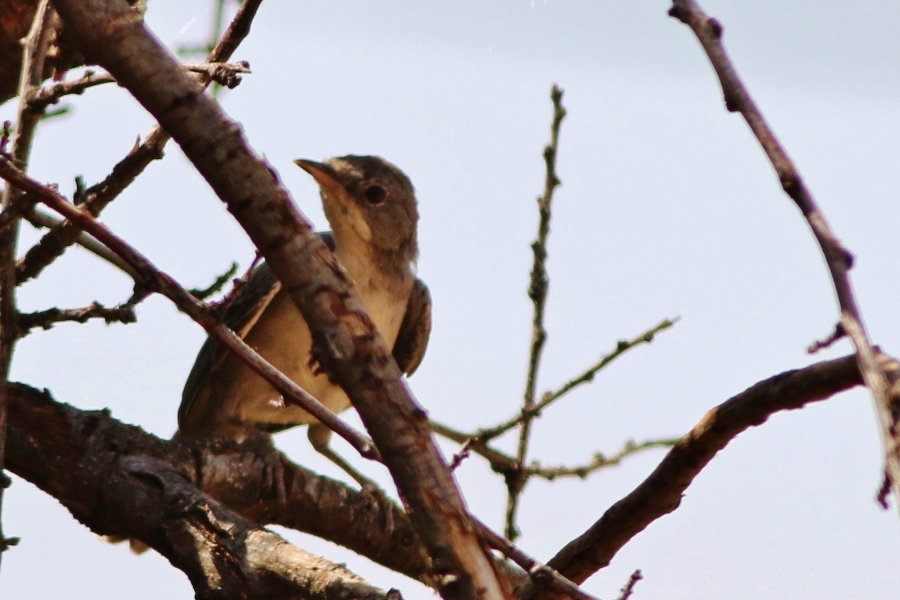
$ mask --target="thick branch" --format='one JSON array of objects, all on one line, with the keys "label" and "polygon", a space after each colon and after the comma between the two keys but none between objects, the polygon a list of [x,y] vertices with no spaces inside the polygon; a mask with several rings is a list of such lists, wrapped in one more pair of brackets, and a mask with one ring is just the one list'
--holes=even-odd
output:
[{"label": "thick branch", "polygon": [[[192,480],[211,474],[213,482],[229,475],[231,493],[262,494],[265,469],[241,470],[261,458],[251,451],[239,452],[233,444],[223,451],[214,442],[200,443],[164,442],[135,427],[125,426],[110,418],[107,412],[85,412],[54,402],[48,395],[23,385],[10,385],[9,469],[57,498],[82,523],[101,535],[130,536],[149,544],[189,577],[199,598],[231,599],[264,598],[344,599],[348,597],[373,599],[390,597],[344,569],[293,546],[198,490]],[[284,459],[268,446],[268,453],[273,465]],[[208,471],[198,466],[217,465]],[[247,483],[248,490],[234,482]],[[346,513],[331,509],[346,519]]]},{"label": "thick branch", "polygon": [[[580,583],[605,566],[628,541],[655,520],[677,509],[685,490],[710,460],[736,436],[749,427],[761,425],[775,412],[801,408],[808,403],[827,399],[834,394],[863,383],[854,355],[779,374],[760,382],[708,412],[700,422],[674,446],[653,473],[630,494],[615,504],[589,529],[562,549],[548,564],[576,583]],[[893,370],[900,369],[900,364],[885,357],[883,362]]]},{"label": "thick branch", "polygon": [[801,211],[819,244],[828,266],[840,308],[840,320],[843,330],[853,342],[862,375],[873,396],[880,424],[885,452],[885,476],[900,509],[900,401],[900,383],[895,379],[889,379],[879,366],[876,352],[869,341],[849,278],[853,257],[837,238],[794,164],[782,146],[738,75],[721,42],[723,27],[717,20],[708,16],[694,0],[674,0],[669,14],[689,26],[698,38],[718,77],[728,111],[741,113],[769,159],[785,191]]},{"label": "thick branch", "polygon": [[228,119],[134,16],[111,0],[57,0],[57,10],[76,36],[83,52],[110,72],[120,84],[128,89],[172,136],[251,237],[295,303],[313,332],[313,357],[346,392],[372,436],[412,514],[413,523],[429,553],[442,596],[449,598],[503,598],[504,594],[491,563],[474,530],[452,477],[431,437],[424,411],[415,404],[383,340],[378,334],[350,282],[326,246],[294,207],[287,191],[278,183],[273,170],[249,148],[237,124]]}]

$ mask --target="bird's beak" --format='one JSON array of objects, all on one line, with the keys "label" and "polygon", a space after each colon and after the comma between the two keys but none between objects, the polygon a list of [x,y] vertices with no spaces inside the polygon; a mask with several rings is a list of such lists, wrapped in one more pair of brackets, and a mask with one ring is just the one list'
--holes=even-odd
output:
[{"label": "bird's beak", "polygon": [[326,193],[345,189],[338,179],[338,174],[333,167],[327,164],[303,159],[297,159],[293,162],[309,173]]}]

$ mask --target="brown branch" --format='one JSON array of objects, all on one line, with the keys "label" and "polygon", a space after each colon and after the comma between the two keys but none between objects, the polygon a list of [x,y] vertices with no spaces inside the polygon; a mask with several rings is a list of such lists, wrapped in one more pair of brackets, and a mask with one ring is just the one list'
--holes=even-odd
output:
[{"label": "brown branch", "polygon": [[601,469],[619,465],[626,458],[651,448],[672,447],[680,440],[676,439],[660,439],[658,440],[649,440],[639,443],[628,441],[621,450],[609,456],[599,453],[595,454],[589,464],[573,467],[560,466],[556,467],[544,467],[535,462],[525,468],[527,476],[536,476],[551,480],[559,478],[573,477],[584,478],[596,471]]},{"label": "brown branch", "polygon": [[[87,189],[80,203],[92,214],[96,216],[111,202],[117,198],[153,161],[163,157],[163,149],[170,138],[161,126],[156,126],[143,143],[137,146],[115,166],[105,180]],[[16,268],[16,281],[20,284],[37,276],[77,240],[80,229],[71,223],[64,223],[49,232],[18,261]],[[220,41],[210,54],[206,62],[213,63],[227,62],[236,48],[249,33],[252,21],[262,0],[245,0]],[[206,86],[210,80],[208,75],[200,74],[199,78]]]},{"label": "brown branch", "polygon": [[[79,231],[75,241],[78,245],[104,260],[115,266],[133,278],[137,278],[140,276],[125,261],[91,236]],[[54,228],[65,222],[37,210],[32,210],[25,218],[31,225],[37,228]]]},{"label": "brown branch", "polygon": [[[32,110],[25,100],[30,91],[40,85],[54,21],[54,11],[48,0],[40,0],[30,31],[24,41],[19,91],[20,99],[11,147],[10,160],[23,169],[27,168],[35,129],[41,117],[41,111]],[[2,473],[5,466],[5,447],[7,428],[7,395],[8,379],[14,347],[18,338],[15,269],[15,258],[18,241],[19,227],[15,224],[0,233],[0,475],[4,479],[0,483],[0,506],[2,506],[3,489],[8,481]],[[18,198],[23,195],[21,191],[8,182],[4,187],[0,205],[4,210],[14,204],[18,204]],[[0,527],[0,558],[9,545]]]},{"label": "brown branch", "polygon": [[140,296],[114,307],[108,308],[96,302],[87,307],[76,309],[65,309],[53,308],[41,311],[29,313],[20,313],[17,325],[19,338],[24,337],[33,329],[39,327],[45,330],[52,328],[55,324],[63,322],[71,322],[84,323],[92,319],[103,319],[107,324],[118,323],[128,324],[136,322],[135,305],[146,296]]},{"label": "brown branch", "polygon": [[553,569],[529,556],[509,541],[496,533],[479,520],[474,519],[480,535],[490,547],[500,552],[521,567],[528,575],[529,581],[539,588],[549,588],[567,597],[579,600],[598,600],[580,588]]},{"label": "brown branch", "polygon": [[237,261],[232,263],[228,270],[217,277],[210,285],[205,288],[193,288],[187,291],[199,300],[205,300],[221,291],[228,282],[237,272],[238,266]]},{"label": "brown branch", "polygon": [[[82,76],[74,80],[54,82],[32,91],[27,99],[29,106],[32,110],[39,110],[56,103],[63,97],[69,95],[81,95],[87,89],[100,85],[111,83],[115,83],[115,79],[108,73],[97,73],[92,70],[86,70]],[[181,66],[192,72],[205,74],[215,82],[232,89],[238,86],[242,80],[241,75],[252,73],[246,60],[234,63],[218,62],[196,63],[186,63]]]},{"label": "brown branch", "polygon": [[623,587],[617,600],[628,600],[632,595],[636,584],[644,578],[640,569],[634,571],[625,586]]},{"label": "brown branch", "polygon": [[[824,400],[837,393],[861,384],[862,380],[854,355],[819,363],[801,369],[785,372],[758,383],[708,412],[700,422],[673,447],[652,474],[633,491],[610,508],[587,531],[564,547],[548,564],[574,582],[580,584],[598,570],[606,566],[628,541],[654,521],[678,508],[684,492],[699,473],[733,438],[750,427],[761,425],[775,412],[798,409],[809,403]],[[900,363],[883,356],[884,364],[892,370],[900,370]]]},{"label": "brown branch", "polygon": [[555,170],[560,126],[566,112],[562,104],[563,91],[554,85],[550,93],[554,108],[551,129],[551,140],[543,152],[546,168],[545,184],[542,196],[537,199],[539,211],[539,224],[537,237],[532,247],[534,257],[528,294],[534,306],[529,364],[523,401],[523,415],[516,455],[519,469],[506,477],[508,494],[506,514],[505,534],[508,539],[515,540],[519,533],[515,522],[519,497],[528,478],[521,469],[526,459],[532,417],[529,412],[534,406],[538,372],[543,348],[547,334],[543,324],[544,310],[549,282],[545,264],[547,256],[547,240],[551,215],[551,204],[555,188],[561,183]]},{"label": "brown branch", "polygon": [[[197,489],[194,478],[209,475],[213,486],[229,476],[231,494],[247,493],[242,483],[261,496],[271,496],[272,482],[265,483],[266,469],[246,470],[247,466],[260,466],[260,459],[276,466],[284,458],[268,446],[268,455],[260,455],[234,444],[222,445],[216,441],[164,442],[135,427],[124,426],[110,417],[107,411],[84,412],[56,402],[46,394],[23,385],[10,385],[10,427],[7,445],[11,470],[58,499],[77,519],[99,535],[134,536],[154,548],[188,576],[199,598],[314,598],[318,599],[367,598],[399,598],[399,593],[385,593],[337,565],[303,551]],[[320,508],[319,513],[331,511],[335,520],[345,523],[356,516],[343,506]],[[308,497],[329,486],[327,480],[307,474],[307,480],[321,479],[319,488],[312,484],[303,493]]]},{"label": "brown branch", "polygon": [[70,203],[54,189],[43,185],[28,177],[14,167],[8,159],[0,155],[0,177],[29,193],[94,237],[127,262],[138,275],[136,282],[147,292],[157,292],[172,300],[175,304],[246,363],[283,395],[286,401],[297,404],[347,441],[366,458],[378,459],[377,450],[368,438],[356,431],[264,359],[251,348],[234,332],[223,325],[207,307],[154,265],[85,210]]},{"label": "brown branch", "polygon": [[410,506],[413,523],[427,549],[441,595],[447,598],[504,598],[504,593],[493,566],[475,533],[453,479],[431,436],[424,411],[415,403],[385,345],[353,287],[331,253],[294,206],[287,191],[278,182],[273,169],[248,147],[238,124],[228,119],[136,18],[131,18],[121,5],[110,0],[55,0],[56,7],[87,57],[109,70],[166,129],[243,227],[283,285],[311,329],[314,358],[330,378],[344,389],[374,440],[405,502]]},{"label": "brown branch", "polygon": [[900,405],[900,386],[896,379],[889,379],[879,365],[876,352],[869,341],[849,278],[853,257],[837,238],[794,164],[778,140],[737,73],[721,42],[723,27],[717,20],[707,16],[695,0],[674,0],[669,14],[689,26],[697,37],[712,64],[722,88],[727,111],[740,112],[769,159],[784,190],[795,203],[807,221],[819,244],[828,266],[840,308],[840,322],[844,331],[854,344],[861,373],[873,396],[880,424],[885,457],[885,476],[891,485],[900,510]]},{"label": "brown branch", "polygon": [[578,386],[591,382],[597,373],[627,351],[639,345],[652,342],[656,334],[673,326],[680,319],[676,318],[664,320],[652,328],[629,340],[620,340],[614,350],[600,358],[600,360],[580,375],[561,386],[557,391],[544,393],[540,401],[534,404],[529,408],[525,408],[518,414],[504,422],[489,428],[479,429],[473,436],[479,441],[489,441],[507,432],[524,422],[526,418],[536,417],[551,404]]},{"label": "brown branch", "polygon": [[[673,446],[678,439],[663,439],[661,440],[649,440],[639,443],[630,441],[619,451],[609,456],[597,453],[589,464],[575,467],[543,467],[536,461],[523,469],[529,477],[534,476],[551,480],[562,477],[585,477],[596,470],[617,465],[625,458],[649,448]],[[468,434],[431,420],[432,429],[441,436],[461,444],[462,450],[454,456],[454,463],[457,467],[469,452],[474,452],[487,460],[493,471],[505,476],[519,468],[515,458],[496,449],[481,440],[477,434]]]}]

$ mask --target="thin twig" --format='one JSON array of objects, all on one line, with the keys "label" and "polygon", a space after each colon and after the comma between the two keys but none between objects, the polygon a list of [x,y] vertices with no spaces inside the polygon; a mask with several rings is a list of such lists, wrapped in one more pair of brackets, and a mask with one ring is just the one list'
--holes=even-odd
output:
[{"label": "thin twig", "polygon": [[238,266],[238,262],[232,262],[231,265],[227,271],[215,279],[212,284],[205,288],[193,288],[188,290],[189,293],[199,300],[205,300],[222,290],[231,277],[237,272]]},{"label": "thin twig", "polygon": [[[551,215],[551,204],[555,188],[561,183],[556,172],[556,164],[558,141],[560,126],[566,112],[562,104],[563,91],[555,84],[550,92],[554,108],[551,129],[551,140],[543,152],[546,168],[545,186],[542,196],[538,198],[539,222],[537,238],[532,245],[534,257],[528,294],[534,305],[531,346],[529,364],[523,401],[523,412],[527,413],[534,405],[538,371],[543,348],[547,335],[543,322],[544,310],[549,282],[545,264],[547,256],[547,240]],[[531,416],[526,416],[522,419],[517,452],[518,472],[507,477],[508,497],[506,515],[505,536],[512,541],[519,535],[515,522],[519,497],[526,482],[527,478],[521,468],[525,461],[530,435]]]},{"label": "thin twig", "polygon": [[525,471],[528,476],[536,476],[550,480],[558,478],[574,477],[583,478],[598,470],[620,464],[623,459],[651,448],[672,447],[678,442],[680,438],[673,438],[669,439],[648,440],[638,443],[629,440],[620,451],[608,456],[600,453],[595,454],[593,458],[588,464],[575,467],[560,466],[556,467],[544,467],[537,463],[525,467]]},{"label": "thin twig", "polygon": [[642,571],[638,569],[630,576],[629,580],[624,587],[623,587],[617,600],[627,600],[633,595],[634,588],[639,581],[643,579]]},{"label": "thin twig", "polygon": [[[15,130],[12,139],[11,158],[2,157],[10,164],[26,169],[36,126],[41,117],[41,111],[32,110],[25,100],[32,89],[40,86],[55,14],[49,0],[41,0],[36,10],[34,20],[24,43],[19,92],[19,102]],[[15,259],[19,229],[17,224],[0,233],[0,476],[4,470],[7,420],[6,393],[13,351],[17,337],[17,321]],[[11,183],[7,183],[4,188],[0,206],[5,209],[13,204],[23,193]],[[0,559],[10,543],[5,537],[0,526]],[[3,475],[0,491],[0,506],[2,506],[3,489],[9,480]]]},{"label": "thin twig", "polygon": [[[636,443],[632,441],[627,442],[622,449],[611,455],[595,454],[591,462],[586,465],[574,467],[543,467],[537,462],[533,462],[523,469],[528,477],[540,477],[550,480],[563,477],[578,477],[582,478],[599,469],[619,465],[623,459],[647,449],[658,447],[672,447],[679,439],[658,439]],[[434,421],[429,421],[434,432],[461,445],[461,450],[452,458],[451,465],[455,468],[473,451],[487,460],[493,471],[505,476],[518,471],[519,467],[515,458],[490,446],[475,434],[464,433]]]},{"label": "thin twig", "polygon": [[136,302],[129,301],[109,309],[96,302],[87,307],[76,309],[65,309],[53,308],[41,311],[29,313],[20,313],[18,322],[19,338],[24,337],[33,329],[39,327],[45,330],[52,328],[56,323],[67,322],[85,323],[91,319],[103,319],[107,324],[118,323],[128,324],[136,322],[136,315],[134,310]]},{"label": "thin twig", "polygon": [[[92,214],[96,216],[111,202],[117,198],[146,168],[153,161],[162,158],[164,148],[170,137],[158,124],[141,144],[132,149],[126,157],[117,164],[106,179],[86,190],[84,196],[84,206]],[[16,266],[16,281],[20,284],[39,275],[42,270],[63,254],[68,247],[75,243],[80,230],[73,223],[65,223],[49,232],[19,260]],[[245,0],[223,36],[208,57],[207,63],[220,63],[227,62],[237,47],[249,33],[252,21],[262,0]],[[201,72],[198,76],[204,86],[211,82],[210,76]]]},{"label": "thin twig", "polygon": [[814,354],[819,351],[827,348],[846,336],[846,332],[844,331],[842,323],[838,322],[832,332],[825,339],[814,341],[807,349],[807,353]]},{"label": "thin twig", "polygon": [[540,401],[504,422],[489,428],[479,429],[474,435],[479,441],[489,441],[511,430],[523,422],[527,418],[532,418],[537,416],[551,404],[578,386],[592,381],[596,374],[626,352],[639,345],[652,342],[656,334],[673,326],[680,319],[676,318],[664,320],[652,328],[629,340],[620,340],[612,351],[602,357],[582,374],[574,378],[553,392],[547,392],[543,394]]},{"label": "thin twig", "polygon": [[717,75],[722,88],[727,110],[741,113],[769,159],[785,191],[802,212],[817,240],[828,265],[840,308],[840,321],[844,331],[853,343],[863,378],[873,397],[880,423],[885,457],[884,475],[890,482],[900,510],[900,429],[898,423],[900,412],[900,385],[889,390],[889,379],[879,366],[877,355],[868,338],[849,277],[853,256],[840,242],[804,182],[798,170],[778,140],[737,73],[721,42],[723,27],[717,20],[708,16],[695,0],[674,0],[669,14],[690,27],[703,47]]},{"label": "thin twig", "polygon": [[[75,242],[85,249],[106,261],[112,264],[133,278],[138,277],[137,272],[132,269],[131,266],[110,250],[105,246],[92,237],[83,232],[79,232]],[[66,222],[38,210],[33,210],[30,214],[26,215],[26,219],[33,226],[39,228],[52,228]]]},{"label": "thin twig", "polygon": [[[39,110],[56,103],[63,97],[69,95],[81,95],[87,89],[104,84],[115,83],[115,79],[108,73],[104,72],[98,73],[89,69],[79,78],[71,80],[50,83],[32,91],[27,100],[32,110]],[[241,83],[241,75],[252,73],[246,60],[234,63],[217,62],[195,63],[185,63],[183,67],[192,72],[205,74],[218,83],[232,89]]]},{"label": "thin twig", "polygon": [[348,425],[312,396],[274,367],[251,348],[235,333],[223,325],[207,307],[155,266],[145,257],[99,222],[86,210],[71,203],[54,189],[43,185],[27,176],[13,166],[9,160],[0,155],[0,177],[33,195],[49,207],[76,224],[79,229],[88,232],[127,262],[140,275],[136,281],[146,290],[159,293],[167,297],[255,371],[284,396],[285,400],[298,405],[350,443],[363,457],[376,459],[378,452],[371,440]]}]

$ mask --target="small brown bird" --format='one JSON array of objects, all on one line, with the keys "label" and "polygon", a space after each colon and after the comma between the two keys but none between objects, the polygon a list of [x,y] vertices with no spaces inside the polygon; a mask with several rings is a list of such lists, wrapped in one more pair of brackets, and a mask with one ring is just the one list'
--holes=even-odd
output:
[{"label": "small brown bird", "polygon": [[[415,276],[414,268],[418,253],[417,232],[418,212],[414,189],[408,177],[394,165],[376,156],[344,156],[321,163],[305,160],[294,161],[318,182],[326,216],[334,232],[321,235],[355,285],[366,309],[402,372],[411,375],[422,361],[431,328],[431,302],[427,287]],[[312,445],[363,484],[367,481],[328,447],[331,432],[302,408],[286,403],[279,392],[213,338],[208,338],[200,351],[184,388],[178,419],[180,436],[222,436],[241,441],[258,432],[274,432],[299,425],[310,424],[308,435]],[[304,319],[267,264],[259,265],[226,311],[224,321],[263,357],[336,414],[351,406],[348,396],[324,374],[316,374],[311,365],[311,333]]]}]

